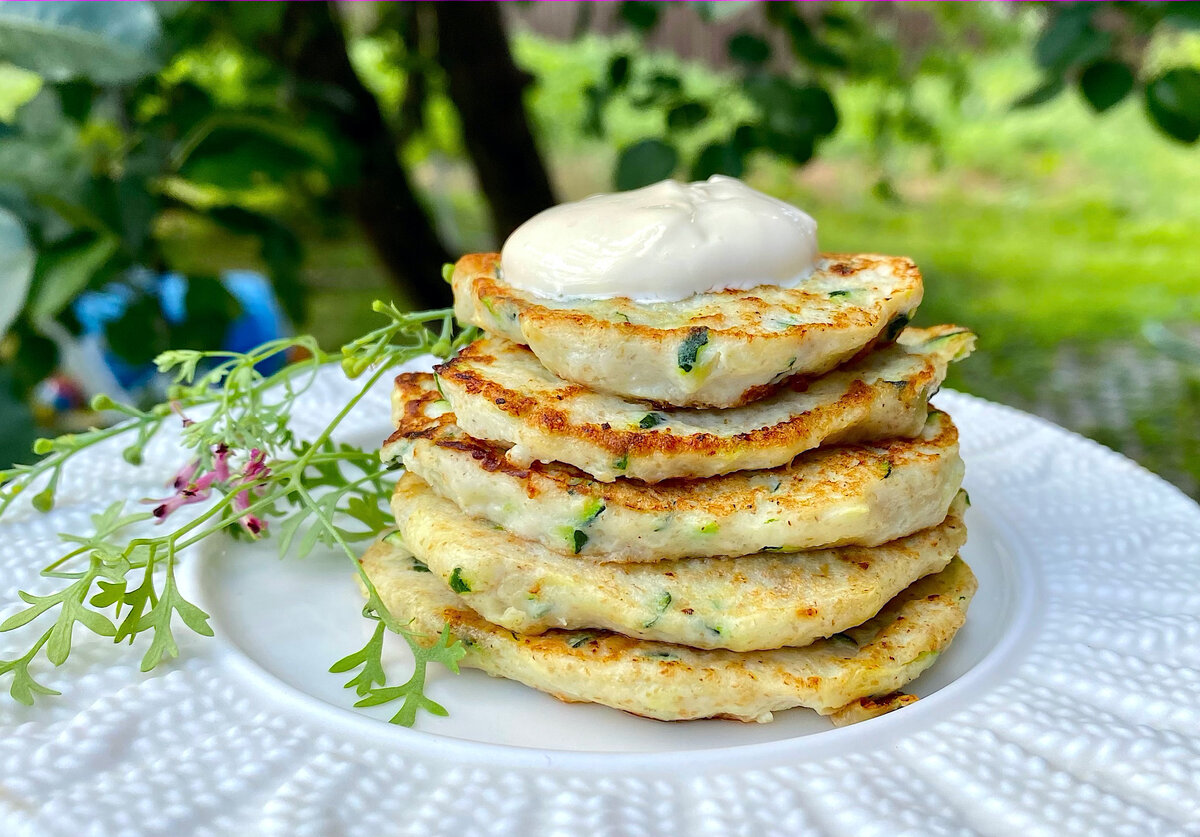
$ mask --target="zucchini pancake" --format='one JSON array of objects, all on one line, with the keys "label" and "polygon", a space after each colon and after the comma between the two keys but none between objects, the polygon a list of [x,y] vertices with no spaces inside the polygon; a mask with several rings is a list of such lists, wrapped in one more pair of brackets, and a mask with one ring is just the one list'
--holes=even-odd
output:
[{"label": "zucchini pancake", "polygon": [[966,503],[960,497],[939,525],[877,547],[844,547],[779,555],[772,551],[732,558],[693,558],[634,564],[588,562],[555,553],[463,513],[452,503],[435,495],[420,478],[408,473],[398,483],[392,502],[401,542],[419,561],[461,594],[462,601],[495,625],[532,635],[553,628],[604,628],[630,636],[705,648],[756,650],[803,645],[862,623],[913,581],[944,568],[967,538],[961,517]]},{"label": "zucchini pancake", "polygon": [[433,639],[446,627],[467,649],[459,664],[524,683],[566,701],[599,703],[657,720],[682,720],[718,717],[767,723],[776,711],[804,705],[824,715],[861,709],[865,698],[880,703],[932,665],[962,625],[977,582],[967,565],[956,557],[945,569],[913,584],[862,625],[806,646],[754,652],[697,649],[676,644],[639,640],[608,631],[552,631],[539,635],[523,635],[498,626],[481,617],[437,577],[426,571],[403,547],[382,541],[372,546],[362,558],[365,569],[392,615]]},{"label": "zucchini pancake", "polygon": [[767,723],[777,711],[806,706],[842,726],[898,709],[917,699],[903,688],[935,662],[964,623],[977,580],[958,554],[967,539],[964,467],[952,418],[928,404],[954,362],[971,354],[976,336],[957,325],[908,326],[924,292],[919,270],[905,257],[819,254],[814,219],[729,177],[700,183],[665,183],[552,208],[528,221],[495,253],[465,255],[449,274],[458,320],[486,332],[432,371],[396,377],[391,406],[394,433],[382,444],[381,459],[404,469],[390,501],[397,529],[381,535],[360,560],[366,581],[393,617],[431,644],[446,630],[466,650],[460,664],[514,680],[568,702],[593,702],[661,721],[713,718]]},{"label": "zucchini pancake", "polygon": [[747,554],[767,549],[789,551],[850,544],[874,546],[937,524],[944,518],[963,475],[956,428],[944,412],[931,411],[918,437],[814,449],[775,469],[737,472],[717,477],[668,480],[652,485],[629,479],[603,483],[574,466],[551,462],[518,466],[506,459],[507,446],[470,437],[459,426],[430,373],[408,373],[397,377],[393,394],[397,430],[380,451],[385,462],[400,459],[405,467],[462,510],[553,551],[600,561],[656,561],[676,558]]},{"label": "zucchini pancake", "polygon": [[899,335],[921,302],[922,284],[919,271],[910,259],[871,255],[826,256],[802,286],[793,289],[770,286],[698,294],[678,302],[639,303],[626,299],[554,301],[515,289],[503,281],[499,254],[475,254],[459,260],[452,276],[457,318],[528,347],[545,367],[564,379],[604,393],[680,406],[733,407],[761,398],[790,376],[822,374],[875,345],[887,345]]},{"label": "zucchini pancake", "polygon": [[676,409],[594,392],[552,375],[529,350],[502,338],[482,337],[436,369],[442,392],[463,430],[475,437],[509,444],[508,458],[516,464],[556,461],[569,463],[606,482],[625,477],[654,482],[672,478],[701,477],[785,465],[798,454],[824,444],[916,436],[925,425],[929,398],[943,382],[950,362],[965,357],[973,349],[975,335],[952,325],[926,329],[906,329],[895,344],[817,378],[792,381],[787,388],[753,403],[730,409]]}]

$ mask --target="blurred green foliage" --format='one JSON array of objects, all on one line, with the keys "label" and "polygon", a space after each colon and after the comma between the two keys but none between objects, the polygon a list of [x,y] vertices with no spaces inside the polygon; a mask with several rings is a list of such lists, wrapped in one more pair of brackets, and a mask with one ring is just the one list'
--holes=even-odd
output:
[{"label": "blurred green foliage", "polygon": [[[839,126],[839,110],[834,94],[842,84],[872,81],[877,99],[870,115],[874,153],[882,157],[893,145],[926,146],[937,155],[943,146],[935,115],[946,105],[920,103],[913,90],[924,79],[939,79],[950,106],[956,108],[970,91],[972,63],[1029,43],[1028,16],[999,4],[927,3],[902,6],[859,3],[800,4],[766,2],[761,20],[749,21],[756,28],[737,31],[726,39],[727,52],[737,70],[723,87],[705,93],[687,88],[678,73],[657,65],[635,48],[613,54],[603,75],[585,88],[584,133],[605,136],[607,107],[614,99],[627,99],[638,111],[660,111],[664,118],[649,134],[623,145],[613,176],[617,188],[626,189],[654,182],[683,169],[695,180],[717,173],[741,177],[748,155],[763,151],[794,164],[806,163]],[[1136,93],[1143,99],[1149,120],[1164,134],[1187,144],[1200,139],[1200,69],[1186,65],[1156,67],[1148,47],[1174,33],[1200,28],[1200,3],[1043,3],[1041,31],[1032,44],[1032,57],[1042,76],[1034,88],[1014,99],[1014,107],[1042,106],[1073,86],[1098,114]],[[662,24],[657,4],[623,3],[620,12],[643,37]],[[750,106],[737,122],[714,131],[706,116],[725,109],[731,89]],[[696,13],[709,22],[721,13],[715,4],[692,4]],[[703,125],[710,135],[701,143],[692,142],[691,132]],[[875,186],[885,197],[892,186],[885,177]],[[781,45],[787,54],[772,61]]]},{"label": "blurred green foliage", "polygon": [[[214,349],[239,308],[223,287],[190,264],[178,264],[159,233],[171,215],[196,216],[256,242],[260,260],[292,314],[300,315],[298,273],[301,257],[298,236],[278,211],[313,191],[311,176],[329,165],[333,154],[321,135],[293,120],[268,92],[281,83],[244,64],[236,79],[234,95],[224,95],[221,75],[204,72],[245,56],[204,50],[211,38],[203,6],[155,7],[147,3],[69,4],[7,4],[0,12],[0,54],[21,83],[7,88],[3,110],[12,114],[0,135],[0,206],[18,223],[37,255],[25,284],[13,277],[13,298],[26,302],[11,323],[9,357],[23,389],[34,382],[20,370],[53,368],[55,344],[40,337],[75,328],[68,305],[83,289],[117,281],[133,289],[136,299],[108,330],[109,347],[131,362],[142,362],[171,344]],[[207,328],[166,324],[143,279],[172,269],[193,276],[187,299]]]},{"label": "blurred green foliage", "polygon": [[[820,159],[801,170],[762,152],[750,158],[746,175],[755,186],[804,207],[818,219],[825,250],[903,253],[916,259],[927,279],[920,323],[962,322],[980,333],[980,351],[952,370],[952,386],[1044,415],[1127,453],[1200,497],[1200,361],[1195,357],[1200,333],[1200,264],[1192,256],[1200,215],[1200,171],[1195,148],[1166,138],[1146,117],[1143,103],[1130,97],[1099,117],[1078,90],[1037,108],[1011,110],[1011,103],[1038,81],[1039,69],[1020,52],[1003,50],[970,63],[968,91],[957,104],[946,92],[947,79],[930,76],[916,81],[910,93],[941,137],[937,148],[900,141],[878,155],[873,118],[884,89],[874,78],[846,82],[836,88],[841,127],[821,148]],[[602,76],[612,55],[628,51],[629,41],[593,38],[568,45],[526,34],[515,41],[522,64],[546,79],[531,98],[533,114],[559,151],[556,165],[577,197],[604,187],[613,149],[570,133],[571,117],[584,118],[582,103],[569,111],[570,91],[584,79]],[[1200,33],[1185,33],[1153,48],[1151,59],[1165,66],[1200,59]],[[685,89],[708,90],[724,83],[721,73],[668,56],[646,55],[680,73]],[[647,130],[645,115],[614,102],[608,118],[610,135],[632,141]],[[732,113],[749,106],[730,85],[721,101]],[[875,187],[882,179],[895,186],[890,195]]]}]

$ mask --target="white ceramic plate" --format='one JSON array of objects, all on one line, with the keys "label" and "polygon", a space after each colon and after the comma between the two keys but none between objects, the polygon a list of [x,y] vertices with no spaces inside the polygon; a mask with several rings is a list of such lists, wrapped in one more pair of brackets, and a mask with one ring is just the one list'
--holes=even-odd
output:
[{"label": "white ceramic plate", "polygon": [[[938,399],[960,426],[972,501],[966,557],[981,581],[966,625],[949,651],[913,687],[923,700],[894,714],[839,730],[805,709],[782,713],[768,726],[715,721],[663,724],[595,706],[567,705],[525,687],[473,672],[436,674],[428,691],[451,710],[449,719],[423,716],[414,731],[382,723],[393,709],[356,710],[329,663],[362,645],[368,629],[346,559],[327,552],[280,562],[272,544],[211,546],[190,556],[180,584],[213,617],[216,639],[181,638],[182,659],[148,676],[136,671],[140,652],[83,637],[65,668],[39,672],[66,695],[29,709],[0,701],[0,835],[370,835],[399,834],[724,835],[1200,834],[1200,508],[1167,484],[1116,454],[1026,414],[949,392]],[[62,484],[59,508],[49,515],[18,514],[0,525],[0,563],[6,602],[17,588],[47,589],[37,570],[56,549],[55,531],[87,529],[88,516],[119,497],[157,496],[179,456],[166,439],[154,443],[147,468],[132,470],[109,451],[80,462]],[[381,389],[349,419],[345,438],[373,446],[388,432],[386,394]],[[330,374],[305,398],[304,427],[314,430],[343,403],[350,386]],[[390,649],[393,674],[405,674],[400,643]],[[0,634],[0,658],[13,655],[14,638]]]}]

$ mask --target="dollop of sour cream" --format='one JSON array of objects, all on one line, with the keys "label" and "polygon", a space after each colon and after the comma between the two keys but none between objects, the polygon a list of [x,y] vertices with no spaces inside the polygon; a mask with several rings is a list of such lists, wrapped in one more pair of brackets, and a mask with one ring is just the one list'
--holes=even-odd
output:
[{"label": "dollop of sour cream", "polygon": [[812,273],[818,257],[817,222],[805,212],[729,177],[716,175],[703,182],[684,183],[668,180],[624,193],[600,194],[545,210],[518,227],[505,242],[500,256],[503,280],[515,288],[544,297],[596,299],[626,297],[639,302],[676,301],[700,293],[729,289],[746,289],[767,284],[793,287]]}]

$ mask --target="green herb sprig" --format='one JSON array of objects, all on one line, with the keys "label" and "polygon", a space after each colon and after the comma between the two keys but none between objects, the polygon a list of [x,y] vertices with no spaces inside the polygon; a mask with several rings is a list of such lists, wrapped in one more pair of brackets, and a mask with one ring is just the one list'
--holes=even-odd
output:
[{"label": "green herb sprig", "polygon": [[[207,613],[181,595],[174,577],[181,550],[207,538],[225,534],[256,539],[267,535],[274,520],[281,552],[307,553],[319,543],[340,548],[353,563],[368,595],[363,614],[379,623],[364,649],[333,663],[332,672],[361,671],[345,685],[358,691],[361,706],[403,700],[392,722],[411,726],[420,709],[443,715],[446,710],[423,694],[428,663],[440,663],[455,672],[465,649],[445,631],[435,639],[412,633],[391,615],[359,564],[352,544],[372,537],[389,523],[380,506],[387,496],[386,470],[375,453],[332,441],[336,428],[389,368],[426,353],[445,358],[476,337],[474,328],[457,333],[449,309],[407,313],[378,301],[372,307],[387,318],[384,325],[344,346],[338,356],[324,352],[309,335],[271,341],[247,353],[170,350],[155,359],[159,370],[172,376],[167,401],[144,411],[101,395],[93,400],[93,409],[120,412],[125,420],[111,427],[39,440],[33,448],[43,459],[0,473],[0,516],[32,489],[32,506],[43,513],[52,509],[63,468],[82,451],[118,438],[127,443],[121,453],[128,463],[141,465],[146,446],[167,422],[182,422],[178,440],[191,458],[174,477],[174,492],[151,511],[126,510],[123,500],[92,516],[93,534],[59,533],[68,549],[43,569],[41,575],[63,580],[62,588],[45,596],[18,592],[26,607],[0,623],[0,632],[32,630],[32,640],[25,654],[0,662],[0,677],[10,674],[9,696],[29,706],[38,695],[60,694],[34,679],[29,666],[40,654],[57,667],[68,659],[76,626],[119,643],[151,635],[140,665],[145,672],[180,654],[174,635],[176,619],[196,634],[212,636]],[[299,440],[290,425],[293,408],[322,368],[338,361],[350,378],[364,378],[360,389],[312,441]],[[412,678],[399,686],[387,686],[381,658],[385,630],[401,636],[412,649],[416,666]],[[262,374],[260,364],[282,354],[291,361],[274,374]],[[149,520],[180,522],[164,534],[144,535]],[[55,621],[39,633],[32,623],[48,613]],[[182,507],[198,504],[200,512],[174,519]]]}]

